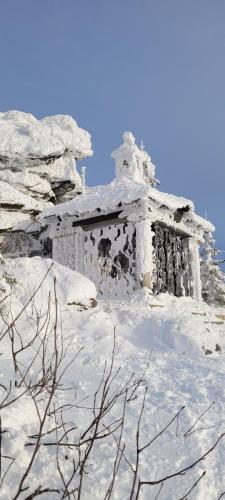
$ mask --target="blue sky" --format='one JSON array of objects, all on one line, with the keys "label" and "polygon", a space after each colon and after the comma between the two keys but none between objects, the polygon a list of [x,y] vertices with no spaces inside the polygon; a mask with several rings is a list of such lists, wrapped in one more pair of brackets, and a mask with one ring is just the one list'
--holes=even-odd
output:
[{"label": "blue sky", "polygon": [[132,130],[138,141],[142,139],[157,168],[156,174],[161,181],[161,190],[192,198],[198,212],[212,220],[217,227],[216,237],[218,245],[225,249],[224,219],[225,215],[225,32],[225,2],[220,0],[20,0],[0,0],[0,53],[1,69],[0,86],[1,110],[18,109],[33,113],[38,117],[60,113],[70,114],[92,134],[94,157],[84,162],[88,168],[87,177],[89,184],[106,183],[113,177],[114,165],[109,153],[121,143],[121,135],[124,130]]}]

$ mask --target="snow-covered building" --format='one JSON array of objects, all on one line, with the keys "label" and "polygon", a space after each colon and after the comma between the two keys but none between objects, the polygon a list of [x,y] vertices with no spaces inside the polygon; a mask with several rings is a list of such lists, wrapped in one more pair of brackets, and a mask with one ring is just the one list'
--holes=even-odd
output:
[{"label": "snow-covered building", "polygon": [[196,214],[191,200],[161,192],[156,188],[158,182],[155,177],[155,168],[149,156],[142,146],[138,147],[131,132],[124,132],[123,137],[123,144],[111,154],[115,161],[115,178],[110,184],[88,188],[86,192],[70,201],[45,210],[42,216],[42,224],[49,227],[48,234],[52,241],[52,255],[54,260],[84,274],[95,282],[100,295],[120,298],[131,295],[133,291],[146,286],[154,293],[168,292],[177,296],[188,295],[197,300],[201,300],[201,291],[199,245],[202,241],[204,233],[214,230],[213,225]]}]

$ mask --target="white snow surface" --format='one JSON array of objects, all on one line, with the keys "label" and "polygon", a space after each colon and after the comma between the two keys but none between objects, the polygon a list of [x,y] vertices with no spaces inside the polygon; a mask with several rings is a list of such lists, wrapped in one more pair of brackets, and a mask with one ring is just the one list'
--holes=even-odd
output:
[{"label": "white snow surface", "polygon": [[38,303],[42,303],[43,310],[47,309],[49,291],[51,288],[54,277],[57,284],[57,297],[60,304],[67,305],[79,305],[88,306],[91,299],[96,299],[97,293],[95,285],[86,277],[77,272],[70,269],[50,259],[43,259],[40,257],[36,256],[30,258],[24,257],[13,260],[7,260],[2,270],[16,282],[13,287],[13,292],[18,301],[17,308],[25,304],[28,296],[32,295],[46,274],[44,285],[37,294],[36,299]]},{"label": "white snow surface", "polygon": [[158,190],[146,184],[139,183],[132,180],[122,178],[124,179],[116,179],[106,185],[101,185],[88,188],[85,196],[75,198],[71,201],[44,211],[43,216],[46,216],[55,214],[59,215],[68,214],[72,215],[95,211],[98,207],[104,210],[115,209],[119,203],[127,204],[139,199],[143,200],[149,198],[167,206],[172,209],[180,208],[187,205],[194,210],[194,206],[191,200],[161,192]]},{"label": "white snow surface", "polygon": [[[225,373],[224,369],[225,345],[225,310],[195,303],[192,299],[172,297],[166,294],[156,297],[142,291],[135,294],[130,301],[113,301],[99,302],[97,307],[81,311],[67,304],[74,295],[74,284],[76,300],[88,289],[89,298],[94,291],[94,285],[70,270],[55,263],[41,291],[35,298],[36,308],[40,311],[44,311],[49,290],[53,291],[53,277],[56,273],[60,307],[60,323],[65,344],[69,346],[66,360],[71,361],[80,348],[84,348],[69,368],[64,377],[65,387],[74,387],[81,407],[67,413],[67,418],[77,426],[77,436],[87,426],[92,417],[88,409],[104,370],[105,360],[110,360],[112,350],[114,326],[116,331],[115,371],[120,367],[119,382],[128,377],[134,372],[139,375],[144,371],[150,357],[150,365],[145,377],[148,389],[141,429],[141,444],[143,445],[157,434],[171,419],[181,407],[186,406],[179,418],[142,454],[140,466],[141,480],[155,480],[179,470],[195,461],[209,449],[225,429]],[[2,425],[8,432],[2,435],[2,454],[16,457],[0,491],[0,499],[11,500],[18,480],[28,462],[31,450],[23,446],[36,429],[37,419],[33,405],[27,396],[2,410]],[[206,474],[188,498],[198,500],[216,500],[225,490],[224,464],[225,460],[225,439],[223,438],[207,459],[194,467],[188,474],[165,481],[159,497],[163,500],[181,499],[205,470]],[[82,500],[102,500],[109,484],[116,450],[114,439],[109,437],[96,443],[93,456],[84,479]],[[52,261],[35,258],[29,259],[19,259],[3,268],[18,281],[13,286],[13,296],[11,300],[11,310],[14,317],[30,295],[30,288],[37,286]],[[36,487],[57,487],[61,484],[56,468],[54,447],[43,447],[26,484],[30,488],[21,496],[22,500]],[[135,458],[135,437],[137,421],[145,387],[140,387],[138,398],[127,406],[124,433],[127,457],[133,465]],[[118,476],[116,480],[113,500],[128,500],[132,474],[127,462],[122,459]],[[6,335],[1,343],[1,384],[12,377],[13,370],[9,340]],[[16,325],[24,340],[29,339],[32,323],[27,320],[32,311],[31,307]],[[70,474],[73,449],[60,453],[61,466],[65,475]],[[160,486],[146,486],[141,491],[140,500],[154,500]],[[67,404],[74,401],[74,391],[61,391],[60,404]],[[194,428],[195,432],[186,437],[185,433],[214,401],[213,405],[201,418]],[[115,408],[112,412],[112,418],[117,418],[122,408]],[[48,500],[56,500],[59,496],[48,493]],[[7,459],[2,459],[3,472],[8,464]]]},{"label": "white snow surface", "polygon": [[72,156],[76,158],[83,158],[92,154],[90,138],[90,134],[85,130],[80,128],[72,117],[68,115],[57,115],[44,118],[39,120],[29,113],[25,113],[20,111],[14,110],[0,113],[0,168],[5,168],[6,165],[26,168],[28,165],[39,164],[46,161],[46,157]]},{"label": "white snow surface", "polygon": [[145,184],[130,179],[126,179],[115,179],[110,183],[106,185],[101,185],[93,187],[87,189],[85,196],[79,196],[70,201],[45,210],[41,215],[41,219],[53,215],[58,215],[62,216],[66,214],[73,215],[81,215],[88,212],[94,212],[97,208],[101,208],[103,210],[111,210],[118,209],[118,203],[128,204],[140,199],[141,201],[151,199],[160,205],[164,205],[172,210],[188,206],[195,218],[196,223],[203,227],[207,230],[212,231],[215,229],[212,224],[194,213],[194,205],[192,201],[183,197],[179,197],[174,195],[162,192],[157,189]]}]

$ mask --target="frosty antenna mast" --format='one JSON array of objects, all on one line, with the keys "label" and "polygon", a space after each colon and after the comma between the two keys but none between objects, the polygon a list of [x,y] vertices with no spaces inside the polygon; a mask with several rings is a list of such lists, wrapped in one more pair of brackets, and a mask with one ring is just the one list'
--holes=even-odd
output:
[{"label": "frosty antenna mast", "polygon": [[86,183],[86,168],[87,167],[83,166],[81,168],[81,178],[82,190],[82,194],[85,195]]}]

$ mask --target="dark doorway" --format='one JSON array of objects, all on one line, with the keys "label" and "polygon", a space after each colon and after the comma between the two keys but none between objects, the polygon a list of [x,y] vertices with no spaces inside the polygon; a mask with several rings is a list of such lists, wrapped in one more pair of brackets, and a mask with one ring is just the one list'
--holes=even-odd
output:
[{"label": "dark doorway", "polygon": [[154,293],[163,293],[167,292],[178,297],[185,295],[188,296],[192,296],[191,264],[190,260],[189,241],[189,237],[159,223],[155,223],[153,226],[153,230],[155,234],[153,241],[155,252],[155,264],[156,268],[154,288]]}]

